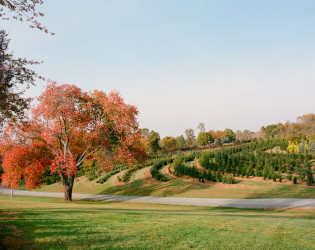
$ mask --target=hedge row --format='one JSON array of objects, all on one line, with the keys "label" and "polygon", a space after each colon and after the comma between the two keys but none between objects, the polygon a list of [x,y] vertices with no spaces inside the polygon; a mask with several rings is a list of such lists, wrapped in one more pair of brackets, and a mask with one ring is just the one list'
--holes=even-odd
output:
[{"label": "hedge row", "polygon": [[191,167],[184,163],[184,161],[182,158],[178,158],[174,161],[173,166],[173,168],[177,176],[181,177],[186,175],[191,177],[193,178],[197,178],[200,182],[204,182],[206,180],[216,182],[222,182],[230,184],[233,184],[237,182],[236,179],[231,176],[223,175],[223,177],[219,171],[215,172],[207,171],[206,170],[202,171],[199,170],[194,166]]},{"label": "hedge row", "polygon": [[168,180],[165,175],[162,174],[159,170],[164,166],[168,164],[171,164],[174,160],[174,158],[178,158],[180,157],[186,162],[193,161],[198,153],[199,152],[191,152],[191,153],[186,155],[182,154],[177,154],[169,155],[165,157],[159,159],[153,162],[152,166],[150,170],[151,176],[156,179],[160,181],[166,182]]},{"label": "hedge row", "polygon": [[113,170],[107,174],[103,177],[98,180],[97,179],[97,183],[101,183],[102,184],[106,182],[110,177],[122,171],[123,170],[127,169],[129,167],[125,167],[121,168]]}]

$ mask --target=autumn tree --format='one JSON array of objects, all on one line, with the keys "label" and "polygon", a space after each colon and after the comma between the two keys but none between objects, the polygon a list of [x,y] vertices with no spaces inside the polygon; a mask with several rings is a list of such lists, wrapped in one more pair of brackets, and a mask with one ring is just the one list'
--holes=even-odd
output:
[{"label": "autumn tree", "polygon": [[37,100],[37,105],[29,111],[29,115],[21,121],[11,121],[5,134],[4,141],[3,165],[4,173],[2,177],[3,184],[8,187],[16,188],[22,177],[25,179],[27,189],[37,188],[42,183],[42,174],[48,166],[52,173],[58,172],[64,187],[64,198],[68,201],[72,201],[72,191],[75,178],[78,169],[84,162],[88,164],[94,161],[104,170],[112,167],[115,161],[133,166],[145,160],[145,153],[140,143],[141,133],[138,127],[137,117],[138,111],[136,107],[125,103],[122,97],[116,92],[106,93],[99,91],[85,92],[73,85],[49,83],[44,91]]},{"label": "autumn tree", "polygon": [[308,114],[307,114],[300,116],[297,118],[297,122],[300,124],[301,132],[306,135],[314,135],[315,133],[315,114],[310,113]]},{"label": "autumn tree", "polygon": [[175,138],[170,136],[168,136],[164,137],[160,142],[160,145],[161,147],[166,149],[173,148],[177,146],[177,143]]},{"label": "autumn tree", "polygon": [[241,142],[245,141],[249,141],[252,140],[253,137],[255,133],[245,129],[243,132],[239,130],[236,131],[236,140]]},{"label": "autumn tree", "polygon": [[227,137],[226,136],[225,132],[218,130],[216,131],[209,131],[214,139],[217,139],[219,141],[223,138]]}]

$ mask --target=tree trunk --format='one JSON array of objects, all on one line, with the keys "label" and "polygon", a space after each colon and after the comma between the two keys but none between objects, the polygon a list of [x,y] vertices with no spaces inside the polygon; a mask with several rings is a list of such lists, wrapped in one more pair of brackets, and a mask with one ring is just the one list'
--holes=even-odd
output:
[{"label": "tree trunk", "polygon": [[74,175],[70,177],[66,176],[62,176],[62,178],[61,178],[63,183],[64,189],[64,200],[67,201],[72,201],[72,193],[74,180],[75,176]]},{"label": "tree trunk", "polygon": [[72,188],[68,186],[64,186],[64,200],[67,201],[72,201]]}]

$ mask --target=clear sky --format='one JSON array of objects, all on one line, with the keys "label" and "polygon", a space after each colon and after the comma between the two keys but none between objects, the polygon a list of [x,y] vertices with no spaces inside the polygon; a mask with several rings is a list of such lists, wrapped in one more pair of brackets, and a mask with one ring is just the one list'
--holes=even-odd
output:
[{"label": "clear sky", "polygon": [[[97,89],[107,92],[114,89],[119,91],[128,103],[136,105],[140,112],[139,118],[140,126],[158,131],[162,137],[169,135],[176,136],[184,133],[185,128],[196,129],[199,122],[205,122],[207,130],[224,128],[259,130],[262,125],[295,120],[298,115],[315,112],[315,1],[311,0],[237,0],[189,0],[95,0],[91,1],[73,0],[46,0],[41,9],[46,15],[41,22],[57,35],[50,36],[36,30],[30,29],[26,24],[13,21],[0,21],[0,27],[9,30],[11,41],[11,48],[17,56],[45,62],[35,69],[45,77],[61,83],[74,83],[84,90]],[[38,94],[43,90],[45,83],[39,81],[36,87],[32,87],[28,94],[33,96]]]}]

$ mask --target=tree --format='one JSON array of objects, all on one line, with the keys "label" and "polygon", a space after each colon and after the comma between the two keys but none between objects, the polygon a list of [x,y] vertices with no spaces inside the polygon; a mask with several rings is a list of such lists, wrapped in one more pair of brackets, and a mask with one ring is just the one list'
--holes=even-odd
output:
[{"label": "tree", "polygon": [[227,137],[226,136],[225,132],[218,130],[216,131],[209,131],[214,139],[217,139],[219,141],[223,138]]},{"label": "tree", "polygon": [[152,130],[151,132],[150,130],[149,137],[149,152],[152,153],[156,153],[160,148],[159,144],[160,138],[160,137],[159,133]]},{"label": "tree", "polygon": [[[49,32],[47,28],[41,24],[38,20],[38,17],[43,17],[44,15],[45,14],[37,10],[38,7],[44,3],[44,1],[42,0],[0,0],[0,4],[3,8],[0,8],[0,19],[5,20],[9,20],[12,18],[21,22],[25,21],[29,23],[30,28],[36,28],[52,35],[54,35],[54,33]],[[11,16],[13,17],[8,16],[6,12],[5,13],[6,10],[14,15]]]},{"label": "tree", "polygon": [[239,130],[237,130],[236,133],[236,140],[239,141],[248,141],[252,140],[253,137],[255,133],[248,130],[244,130],[243,132]]},{"label": "tree", "polygon": [[37,100],[38,104],[30,110],[30,114],[21,121],[11,121],[5,135],[3,143],[3,166],[4,172],[2,176],[3,184],[8,187],[16,188],[22,177],[24,178],[28,189],[37,188],[41,183],[41,177],[48,165],[52,173],[59,172],[64,188],[64,198],[68,201],[72,201],[72,188],[78,168],[84,163],[90,163],[96,160],[99,167],[103,169],[111,168],[115,162],[123,163],[132,166],[144,161],[146,155],[140,143],[141,135],[136,118],[138,111],[136,107],[125,103],[122,97],[116,92],[106,93],[99,91],[85,92],[73,85],[64,84],[59,86],[54,83],[49,83],[44,91]]},{"label": "tree", "polygon": [[226,128],[224,131],[224,132],[226,136],[227,137],[228,137],[230,142],[231,142],[235,141],[236,135],[233,131],[232,129]]},{"label": "tree", "polygon": [[0,125],[3,125],[4,120],[7,118],[13,119],[22,118],[24,113],[24,109],[28,107],[30,100],[31,99],[22,97],[23,91],[16,91],[22,85],[26,85],[26,87],[34,83],[36,79],[41,77],[37,75],[34,71],[28,68],[29,65],[39,64],[39,62],[33,61],[27,61],[26,59],[18,58],[14,58],[12,52],[10,53],[8,52],[10,39],[9,41],[7,33],[3,30],[0,30]]},{"label": "tree", "polygon": [[141,133],[145,140],[149,139],[149,134],[150,132],[148,128],[144,128],[140,129]]},{"label": "tree", "polygon": [[177,146],[183,148],[181,147],[185,147],[186,146],[185,139],[183,135],[181,135],[175,138],[177,143]]},{"label": "tree", "polygon": [[166,149],[173,148],[177,146],[177,143],[175,138],[170,136],[168,136],[164,137],[160,142],[160,145],[161,147]]},{"label": "tree", "polygon": [[212,137],[211,133],[207,132],[200,132],[197,138],[197,144],[200,146],[204,146],[210,143],[212,139]]},{"label": "tree", "polygon": [[198,124],[197,129],[199,129],[199,133],[204,132],[205,132],[205,124],[201,122],[201,123]]},{"label": "tree", "polygon": [[185,129],[186,141],[187,144],[190,145],[190,146],[195,144],[195,139],[194,130],[190,128],[189,129]]},{"label": "tree", "polygon": [[[41,78],[33,71],[28,68],[29,65],[39,64],[39,62],[26,60],[21,58],[15,59],[13,58],[13,54],[8,52],[8,45],[10,40],[7,38],[7,34],[4,30],[0,30],[0,126],[2,126],[5,118],[20,118],[24,110],[28,107],[30,100],[22,96],[23,90],[19,90],[21,84],[27,84],[28,87],[34,83],[37,77]],[[52,35],[54,35],[54,33],[48,31],[37,19],[45,15],[36,9],[43,4],[43,0],[0,0],[0,20],[9,20],[12,18],[21,22],[25,21],[29,23],[31,28],[36,28]]]}]

